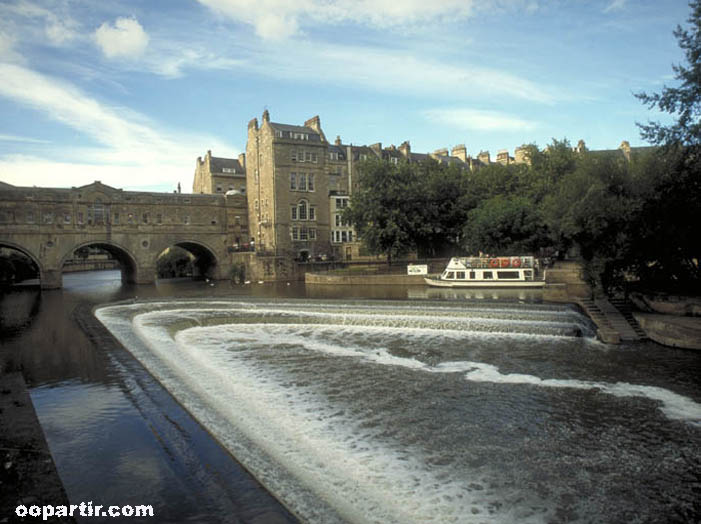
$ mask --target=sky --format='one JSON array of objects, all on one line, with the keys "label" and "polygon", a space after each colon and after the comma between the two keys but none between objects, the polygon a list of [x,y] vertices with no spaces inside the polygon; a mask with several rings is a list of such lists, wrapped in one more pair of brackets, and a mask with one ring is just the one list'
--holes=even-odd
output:
[{"label": "sky", "polygon": [[319,114],[324,133],[331,142],[340,134],[343,143],[397,145],[408,139],[414,152],[428,152],[465,143],[469,155],[509,149],[533,142],[542,148],[555,139],[584,140],[590,149],[616,149],[624,139],[633,146],[643,145],[636,122],[669,121],[669,117],[645,107],[633,94],[677,85],[671,65],[685,62],[672,31],[678,24],[685,25],[690,12],[686,1],[654,0],[281,0],[110,0],[0,0],[0,181],[18,186],[77,187],[97,181],[128,190],[173,191],[179,182],[184,192],[191,191],[196,159],[210,150],[214,156],[234,158],[246,149],[247,123],[267,109],[273,122],[299,125]]}]

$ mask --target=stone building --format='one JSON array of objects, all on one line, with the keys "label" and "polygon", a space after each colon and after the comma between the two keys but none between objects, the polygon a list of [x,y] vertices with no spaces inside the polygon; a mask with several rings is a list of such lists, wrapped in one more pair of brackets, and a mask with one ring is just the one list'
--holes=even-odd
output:
[{"label": "stone building", "polygon": [[237,159],[213,157],[209,149],[204,158],[198,157],[196,163],[195,175],[193,182],[193,193],[198,194],[223,193],[234,190],[239,192],[245,195],[246,189],[245,154],[240,154]]},{"label": "stone building", "polygon": [[[337,160],[335,154],[342,153],[338,146],[331,147],[321,129],[319,116],[306,121],[303,126],[298,126],[271,122],[267,109],[263,114],[261,123],[255,118],[249,122],[246,151],[247,163],[247,180],[250,229],[258,250],[278,256],[303,260],[319,257],[326,257],[331,254],[329,198],[330,179],[339,192],[339,170],[343,173],[340,155]],[[334,161],[329,160],[329,153],[334,153]]]}]

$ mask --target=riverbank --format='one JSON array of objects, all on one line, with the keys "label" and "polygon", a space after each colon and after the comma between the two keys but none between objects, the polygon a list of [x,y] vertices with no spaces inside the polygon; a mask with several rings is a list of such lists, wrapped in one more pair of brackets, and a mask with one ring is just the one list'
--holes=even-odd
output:
[{"label": "riverbank", "polygon": [[[14,513],[18,506],[63,506],[69,505],[67,495],[59,476],[33,405],[24,379],[19,371],[3,372],[0,376],[0,460],[0,523],[32,521],[35,517],[27,516],[21,519]],[[75,523],[74,519],[69,517],[52,518],[52,522],[67,523]],[[6,363],[0,354],[0,369],[5,369]]]}]

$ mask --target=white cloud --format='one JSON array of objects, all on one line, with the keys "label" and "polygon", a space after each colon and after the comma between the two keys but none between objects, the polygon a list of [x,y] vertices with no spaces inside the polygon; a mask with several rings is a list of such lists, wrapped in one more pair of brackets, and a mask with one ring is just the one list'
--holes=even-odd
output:
[{"label": "white cloud", "polygon": [[603,10],[604,13],[608,13],[612,11],[622,10],[625,6],[627,0],[612,0],[610,4]]},{"label": "white cloud", "polygon": [[32,20],[39,20],[43,27],[43,33],[50,43],[57,46],[70,42],[79,36],[77,31],[78,23],[71,17],[65,13],[66,6],[62,4],[55,4],[51,10],[36,4],[27,0],[21,0],[13,3],[0,4],[0,14],[4,19],[20,18]]},{"label": "white cloud", "polygon": [[476,96],[506,96],[548,104],[563,96],[551,89],[538,85],[527,79],[508,72],[473,66],[459,62],[447,63],[433,57],[423,57],[410,50],[390,50],[372,47],[330,45],[318,46],[311,43],[297,42],[289,54],[270,52],[262,54],[245,66],[255,72],[263,75],[305,82],[332,83],[344,86],[356,86],[393,93],[442,97],[452,99],[464,99]]},{"label": "white cloud", "polygon": [[538,123],[521,119],[505,113],[463,108],[456,109],[437,109],[424,111],[424,115],[427,119],[435,124],[446,125],[457,129],[473,131],[499,131],[508,132],[529,131],[537,127]]},{"label": "white cloud", "polygon": [[0,134],[0,141],[19,142],[39,144],[45,144],[50,143],[49,141],[20,136],[14,135]]},{"label": "white cloud", "polygon": [[116,188],[169,191],[175,190],[179,181],[184,192],[191,191],[194,168],[193,158],[186,166],[173,163],[168,164],[120,165],[109,165],[87,162],[63,162],[39,157],[13,155],[0,158],[0,180],[15,186],[26,186],[29,179],[32,185],[42,187],[79,187],[98,180],[105,184]]},{"label": "white cloud", "polygon": [[55,186],[58,179],[65,185],[80,185],[98,179],[107,184],[117,187],[136,187],[148,180],[149,185],[182,182],[186,191],[191,185],[195,157],[205,149],[214,149],[222,156],[236,155],[238,150],[210,136],[190,136],[186,134],[173,134],[158,128],[143,116],[123,107],[109,107],[94,99],[72,85],[16,65],[0,63],[0,75],[4,80],[0,85],[0,95],[20,104],[30,107],[100,143],[103,147],[60,149],[51,153],[52,159],[6,156],[0,160],[0,177],[5,182],[22,185],[22,180],[34,180],[33,184]]},{"label": "white cloud", "polygon": [[149,37],[139,22],[133,18],[120,17],[116,19],[114,25],[105,22],[94,32],[94,39],[101,49],[105,56],[109,58],[122,57],[137,57],[143,54],[149,42]]},{"label": "white cloud", "polygon": [[302,28],[316,24],[336,24],[350,22],[378,28],[386,28],[435,23],[461,22],[473,16],[477,10],[489,10],[504,7],[524,7],[529,13],[537,6],[536,2],[524,0],[491,0],[487,1],[465,0],[434,0],[430,2],[422,0],[299,0],[292,2],[286,0],[198,0],[199,2],[220,14],[239,22],[252,25],[259,36],[266,39],[282,39],[298,34]]}]

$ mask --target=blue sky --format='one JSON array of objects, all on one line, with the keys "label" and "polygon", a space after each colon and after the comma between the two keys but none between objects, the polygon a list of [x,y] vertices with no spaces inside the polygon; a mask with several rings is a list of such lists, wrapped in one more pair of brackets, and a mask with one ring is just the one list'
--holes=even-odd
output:
[{"label": "blue sky", "polygon": [[96,181],[127,189],[172,191],[180,181],[184,191],[191,191],[195,160],[211,149],[214,156],[234,157],[245,150],[247,122],[267,108],[273,121],[297,125],[317,114],[328,139],[341,135],[344,143],[397,145],[408,139],[414,152],[426,152],[465,143],[469,154],[515,148],[524,143],[548,144],[554,138],[583,139],[591,149],[616,148],[622,140],[643,146],[635,123],[666,118],[647,109],[632,94],[675,84],[671,65],[685,60],[672,33],[677,24],[685,24],[690,9],[685,1],[645,0],[305,0],[121,0],[102,2],[83,0],[0,0],[0,180],[14,185],[60,187],[78,186]]}]

